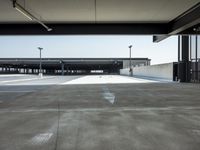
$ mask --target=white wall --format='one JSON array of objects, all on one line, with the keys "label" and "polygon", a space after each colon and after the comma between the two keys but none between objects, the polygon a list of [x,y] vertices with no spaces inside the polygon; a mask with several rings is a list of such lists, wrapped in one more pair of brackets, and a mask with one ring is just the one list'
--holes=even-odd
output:
[{"label": "white wall", "polygon": [[130,68],[125,68],[127,69],[120,69],[120,75],[128,75],[129,77],[130,73],[129,70],[130,72]]},{"label": "white wall", "polygon": [[[158,78],[162,79],[169,80],[173,81],[173,63],[167,63],[165,64],[160,64],[156,65],[146,66],[137,67],[133,68],[133,75],[145,77]],[[125,75],[130,75],[129,69],[121,69],[120,72],[120,74]]]}]

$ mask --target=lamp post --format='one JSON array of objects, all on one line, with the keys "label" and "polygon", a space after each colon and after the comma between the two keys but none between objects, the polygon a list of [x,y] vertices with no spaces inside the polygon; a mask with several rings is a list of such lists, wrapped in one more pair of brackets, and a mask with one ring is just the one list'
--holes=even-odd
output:
[{"label": "lamp post", "polygon": [[130,72],[130,76],[132,76],[132,72],[131,61],[131,51],[132,45],[127,46],[129,47],[129,51],[130,57],[129,55],[130,59],[129,57],[130,60],[129,61]]},{"label": "lamp post", "polygon": [[40,52],[40,65],[39,74],[41,78],[42,76],[42,66],[41,55],[41,51],[44,49],[40,47],[38,47],[38,48]]},{"label": "lamp post", "polygon": [[129,64],[130,70],[131,68],[131,51],[132,45],[130,45],[129,48],[130,51],[129,52],[130,55],[128,56],[130,57]]}]

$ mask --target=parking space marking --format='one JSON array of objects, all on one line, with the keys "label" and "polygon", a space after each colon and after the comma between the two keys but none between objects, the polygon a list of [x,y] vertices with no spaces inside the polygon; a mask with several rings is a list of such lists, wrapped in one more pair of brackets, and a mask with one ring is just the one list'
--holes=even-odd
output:
[{"label": "parking space marking", "polygon": [[0,93],[27,93],[34,92],[36,91],[0,91]]},{"label": "parking space marking", "polygon": [[21,82],[26,81],[39,80],[47,79],[54,78],[56,77],[48,77],[40,78],[36,77],[38,78],[25,79],[14,80],[0,81],[0,83],[7,83],[16,82],[20,82],[23,81]]},{"label": "parking space marking", "polygon": [[103,87],[102,90],[103,90],[103,94],[102,92],[104,99],[105,99],[112,104],[114,104],[115,100],[115,94],[110,92],[110,91],[107,87]]}]

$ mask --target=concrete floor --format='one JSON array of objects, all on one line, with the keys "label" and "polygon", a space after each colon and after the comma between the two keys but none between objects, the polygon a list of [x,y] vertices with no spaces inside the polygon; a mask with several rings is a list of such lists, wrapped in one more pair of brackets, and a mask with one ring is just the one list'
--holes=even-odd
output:
[{"label": "concrete floor", "polygon": [[[115,84],[67,85],[0,85],[0,150],[93,150],[199,150],[200,146],[200,84],[162,83],[150,83]],[[61,79],[55,78],[56,82]],[[47,80],[52,81],[52,79]]]},{"label": "concrete floor", "polygon": [[43,76],[43,78],[41,78],[37,75],[17,74],[19,75],[0,75],[0,85],[51,85],[62,84],[66,82],[71,81],[79,78],[83,76]]}]

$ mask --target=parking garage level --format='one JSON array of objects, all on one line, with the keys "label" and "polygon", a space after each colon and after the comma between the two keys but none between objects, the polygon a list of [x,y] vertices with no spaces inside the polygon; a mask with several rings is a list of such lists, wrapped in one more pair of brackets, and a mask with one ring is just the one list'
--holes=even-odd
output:
[{"label": "parking garage level", "polygon": [[[200,146],[199,140],[200,136],[200,116],[199,84],[189,84],[147,80],[121,76],[79,76],[60,78],[57,76],[52,78],[45,77],[42,79],[26,81],[11,82],[7,85],[0,85],[0,129],[1,133],[0,138],[0,148],[5,150],[14,149],[26,150],[29,149],[43,149],[54,150],[55,148],[59,150],[70,149],[80,149],[84,150],[101,149],[139,149],[166,150],[170,149],[183,150],[193,149],[198,150]],[[89,78],[98,78],[103,82],[100,84],[86,84]],[[117,79],[125,83],[104,83],[105,81],[116,82]],[[74,81],[82,80],[82,84],[78,84]],[[55,84],[45,84],[41,85],[41,83],[52,83],[53,79]],[[125,80],[129,82],[132,80],[132,83],[126,83]],[[13,80],[11,76],[8,80]],[[24,79],[32,78],[31,76]],[[67,82],[72,84],[66,84]],[[65,85],[60,84],[65,83]]]}]

